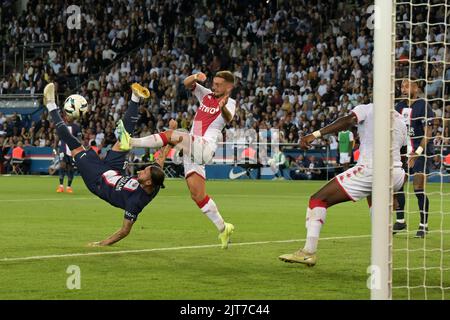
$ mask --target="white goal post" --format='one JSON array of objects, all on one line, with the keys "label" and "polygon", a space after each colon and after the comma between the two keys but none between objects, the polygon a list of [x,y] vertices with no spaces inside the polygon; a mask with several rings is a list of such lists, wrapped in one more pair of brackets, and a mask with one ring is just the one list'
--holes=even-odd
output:
[{"label": "white goal post", "polygon": [[[374,29],[374,87],[373,91],[374,111],[374,163],[372,205],[372,236],[370,278],[368,282],[372,299],[448,299],[450,288],[450,106],[450,1],[443,0],[375,0]],[[408,168],[404,191],[394,192],[401,198],[405,208],[397,214],[394,209],[391,148],[392,134],[392,115],[396,105],[402,114],[410,135],[408,153],[419,149],[419,141],[424,147],[422,157],[412,168]],[[428,141],[423,138],[432,131]],[[393,237],[393,225],[396,233]]]},{"label": "white goal post", "polygon": [[392,193],[390,189],[391,183],[391,153],[386,151],[391,149],[391,113],[393,109],[394,97],[394,69],[393,42],[395,42],[394,26],[395,22],[395,7],[392,0],[375,0],[374,49],[374,87],[373,91],[374,113],[374,159],[372,205],[372,229],[371,262],[370,270],[371,274],[371,300],[386,300],[392,298],[392,237],[390,216],[392,211]]}]

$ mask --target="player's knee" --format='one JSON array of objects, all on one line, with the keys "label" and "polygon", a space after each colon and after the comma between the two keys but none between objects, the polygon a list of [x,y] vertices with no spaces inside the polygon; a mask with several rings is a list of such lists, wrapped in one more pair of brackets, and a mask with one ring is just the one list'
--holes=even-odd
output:
[{"label": "player's knee", "polygon": [[319,207],[327,208],[328,206],[328,204],[326,198],[321,196],[320,194],[315,194],[309,198],[309,208],[312,209]]},{"label": "player's knee", "polygon": [[202,201],[205,197],[205,195],[200,192],[191,192],[191,198],[194,202],[198,203]]}]

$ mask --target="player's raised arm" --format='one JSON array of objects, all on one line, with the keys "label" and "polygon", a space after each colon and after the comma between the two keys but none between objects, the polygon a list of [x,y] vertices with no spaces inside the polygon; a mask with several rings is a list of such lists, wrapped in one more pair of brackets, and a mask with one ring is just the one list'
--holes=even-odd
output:
[{"label": "player's raised arm", "polygon": [[333,133],[336,133],[340,131],[346,130],[357,124],[358,118],[356,114],[352,112],[351,114],[340,118],[335,121],[329,125],[323,128],[305,136],[301,138],[300,143],[300,147],[303,149],[308,149],[313,141],[321,137],[321,136]]},{"label": "player's raised arm", "polygon": [[[165,160],[167,156],[172,148],[172,146],[173,145],[169,144],[160,149],[160,153],[158,157],[155,161],[162,169],[164,166]],[[174,130],[176,130],[178,126],[178,124],[176,120],[172,119],[169,122],[169,129]],[[175,143],[178,143],[182,141],[182,137],[179,137],[180,140],[177,142]]]},{"label": "player's raised arm", "polygon": [[186,88],[191,89],[192,87],[197,81],[204,82],[206,79],[207,78],[205,74],[200,72],[201,73],[194,74],[184,79],[184,84]]},{"label": "player's raised arm", "polygon": [[219,103],[219,107],[221,111],[221,113],[226,123],[230,123],[231,122],[233,118],[233,114],[230,112],[226,106],[228,102],[229,94],[228,92],[222,99]]},{"label": "player's raised arm", "polygon": [[171,145],[166,145],[160,149],[160,152],[157,159],[155,161],[162,169],[164,166],[165,160],[171,149],[172,149]]},{"label": "player's raised arm", "polygon": [[88,246],[93,247],[102,246],[106,246],[111,245],[121,240],[127,236],[130,232],[134,223],[134,220],[131,220],[125,219],[124,218],[122,227],[108,238],[102,241],[89,243]]}]

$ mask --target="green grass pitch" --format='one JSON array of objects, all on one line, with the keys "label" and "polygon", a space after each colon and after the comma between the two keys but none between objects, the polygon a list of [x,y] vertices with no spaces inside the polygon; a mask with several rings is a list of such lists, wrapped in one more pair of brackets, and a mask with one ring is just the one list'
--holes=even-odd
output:
[{"label": "green grass pitch", "polygon": [[[141,214],[130,236],[112,247],[104,248],[87,248],[87,242],[101,240],[117,229],[122,222],[123,212],[90,194],[79,177],[75,178],[73,195],[55,193],[57,177],[0,177],[0,249],[0,299],[369,299],[370,293],[366,286],[370,261],[370,218],[365,201],[341,204],[329,209],[326,223],[322,231],[318,254],[318,264],[313,268],[283,263],[277,259],[278,255],[291,252],[303,246],[306,233],[304,226],[305,212],[309,196],[321,186],[324,182],[258,181],[207,181],[207,190],[216,202],[223,217],[236,227],[229,250],[221,250],[215,228],[191,200],[183,180],[170,180],[156,198]],[[450,234],[434,232],[424,241],[405,234],[394,236],[394,268],[404,268],[408,260],[410,270],[394,270],[394,286],[410,286],[410,290],[398,288],[393,291],[394,299],[438,299],[450,297],[450,290],[441,291],[441,287],[450,287],[450,247]],[[431,199],[430,230],[450,229],[450,199],[433,192]],[[81,289],[69,290],[66,285],[69,265],[79,266],[81,273]],[[417,205],[414,195],[408,204],[413,211],[408,218],[412,234],[418,225]],[[440,184],[428,184],[428,191],[440,192]],[[446,184],[443,191],[449,193],[450,189]],[[103,253],[94,256],[87,253]],[[424,244],[429,251],[423,252]],[[19,258],[38,257],[26,260]]]}]

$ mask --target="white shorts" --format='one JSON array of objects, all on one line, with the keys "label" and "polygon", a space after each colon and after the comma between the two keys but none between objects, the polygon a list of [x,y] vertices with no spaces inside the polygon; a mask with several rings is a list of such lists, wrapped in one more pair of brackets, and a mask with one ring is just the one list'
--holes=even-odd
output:
[{"label": "white shorts", "polygon": [[[368,168],[363,165],[356,165],[355,167],[351,168],[340,174],[335,178],[338,183],[342,189],[352,201],[356,201],[367,197],[372,194],[373,170],[372,168]],[[393,175],[394,191],[398,191],[402,186],[404,182],[405,173],[402,168],[394,168]]]},{"label": "white shorts", "polygon": [[200,136],[188,135],[183,135],[183,142],[180,144],[183,150],[183,159],[185,178],[194,173],[196,173],[205,179],[206,177],[205,165],[211,162],[214,156],[215,147],[212,143]]},{"label": "white shorts", "polygon": [[351,158],[350,157],[348,153],[340,153],[339,163],[341,164],[345,164],[350,163]]}]

